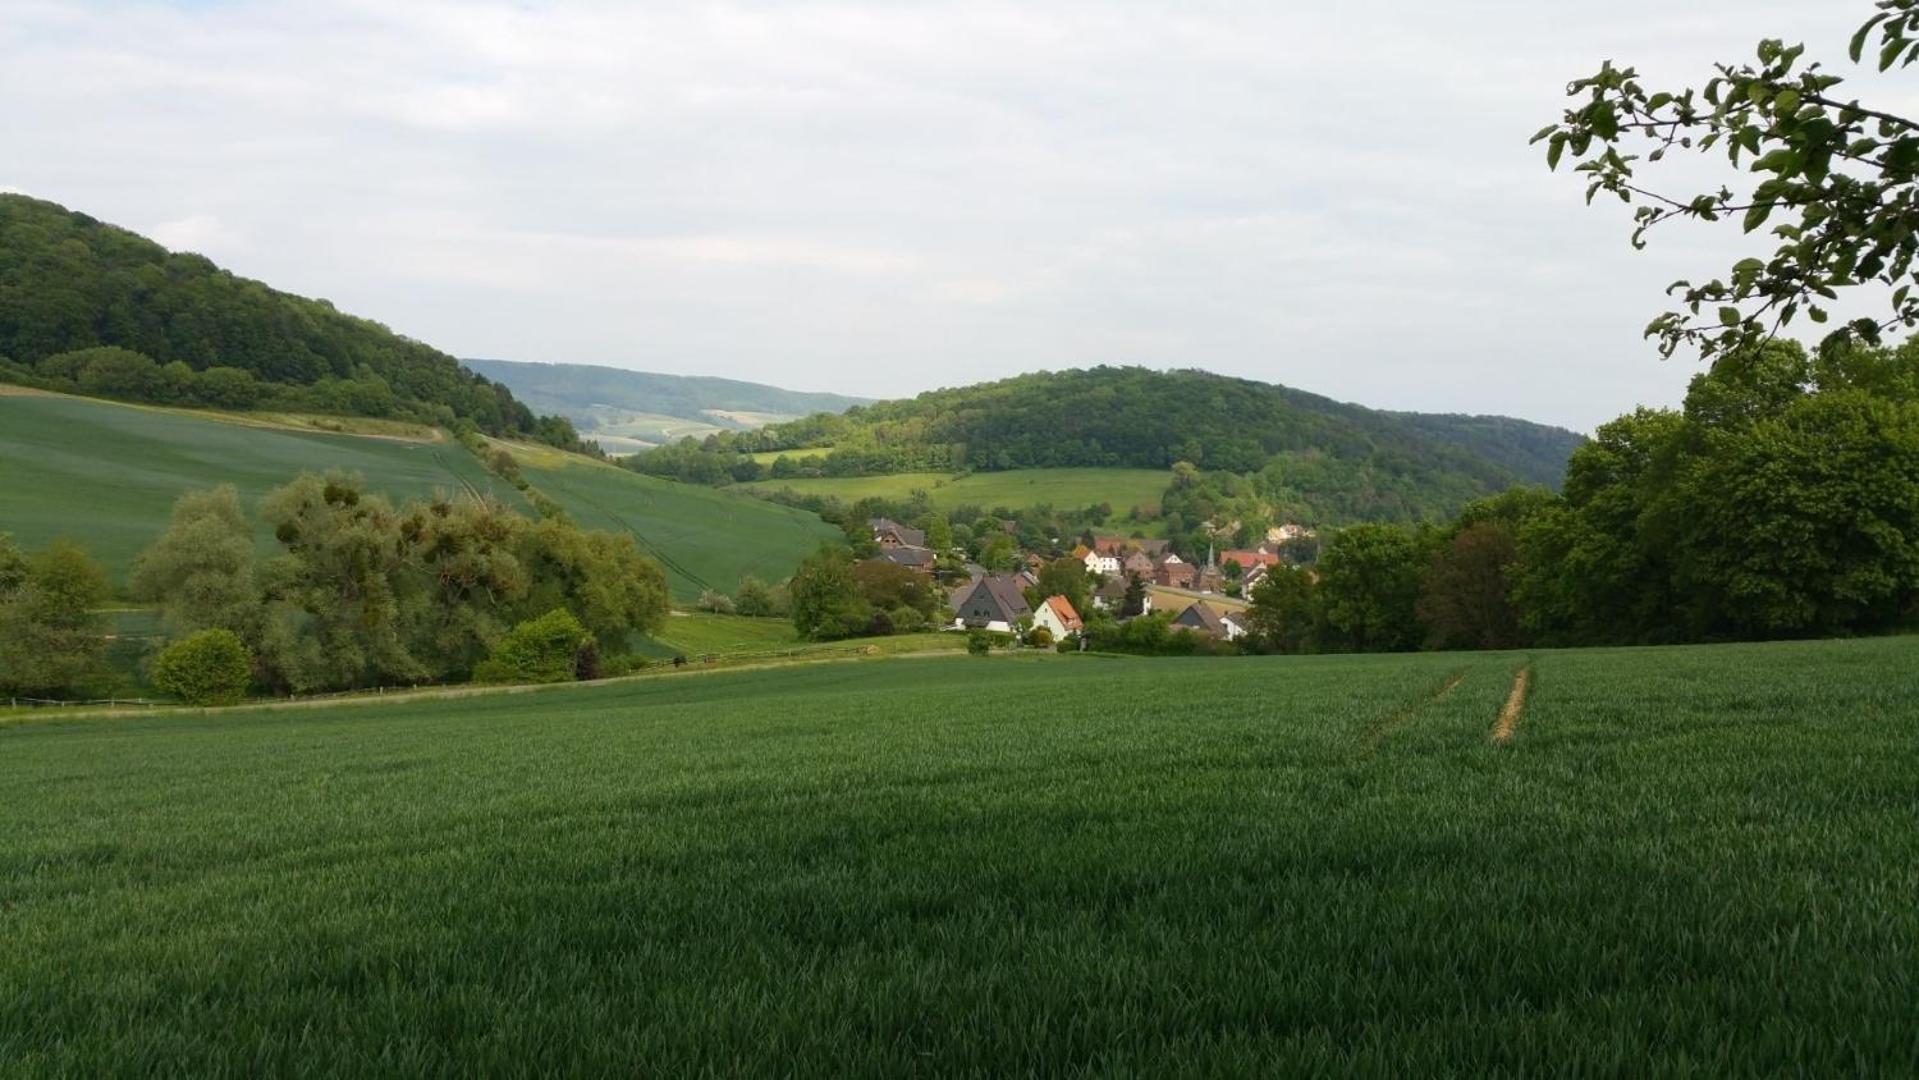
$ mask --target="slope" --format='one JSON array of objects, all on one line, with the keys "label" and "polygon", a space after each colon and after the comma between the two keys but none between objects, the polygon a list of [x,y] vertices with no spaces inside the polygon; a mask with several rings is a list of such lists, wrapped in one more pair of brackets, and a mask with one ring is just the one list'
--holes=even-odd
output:
[{"label": "slope", "polygon": [[597,439],[608,452],[627,452],[682,437],[700,437],[723,430],[746,430],[815,413],[838,413],[867,400],[836,394],[793,391],[756,383],[714,377],[673,375],[580,364],[522,362],[490,359],[468,359],[463,362],[473,370],[506,386],[535,410],[568,417],[586,438]]},{"label": "slope", "polygon": [[[49,202],[0,193],[0,359],[0,377],[93,395],[171,404],[257,405],[349,415],[396,416],[443,424],[466,418],[488,433],[516,434],[570,446],[570,425],[539,419],[507,390],[463,368],[455,358],[376,323],[339,312],[329,302],[292,295],[223,270],[201,255],[173,252],[143,237]],[[144,368],[117,352],[99,364],[47,362],[65,354],[100,347],[130,350],[154,362]],[[203,377],[210,368],[221,372],[216,380]],[[175,373],[161,367],[178,362]]]}]

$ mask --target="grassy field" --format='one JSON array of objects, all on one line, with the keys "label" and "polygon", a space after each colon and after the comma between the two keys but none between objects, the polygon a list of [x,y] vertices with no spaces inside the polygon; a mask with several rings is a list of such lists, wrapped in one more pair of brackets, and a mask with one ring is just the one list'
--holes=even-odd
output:
[{"label": "grassy field", "polygon": [[557,500],[582,527],[633,532],[644,550],[661,560],[676,598],[687,601],[706,588],[732,593],[743,575],[753,574],[771,583],[784,579],[823,541],[841,534],[811,513],[772,504],[740,493],[646,477],[625,469],[552,452],[537,455],[515,446],[525,477],[540,491]]},{"label": "grassy field", "polygon": [[155,409],[56,395],[0,395],[0,528],[31,549],[59,536],[77,540],[122,578],[132,559],[164,530],[174,500],[184,491],[232,482],[249,502],[304,470],[345,469],[363,474],[372,488],[397,497],[429,495],[436,491],[487,491],[524,510],[520,494],[488,474],[458,443],[365,437],[265,426],[262,422],[236,423],[182,411]]},{"label": "grassy field", "polygon": [[[21,1074],[515,1073],[996,1074],[1909,1075],[1919,1063],[1919,737],[1919,639],[1678,649],[1246,660],[924,659],[642,679],[622,684],[423,703],[0,726],[0,1059]],[[1522,667],[1532,688],[1507,743],[1489,735]]]},{"label": "grassy field", "polygon": [[944,510],[963,505],[1015,509],[1046,505],[1077,509],[1108,501],[1120,515],[1135,507],[1157,510],[1171,474],[1145,469],[1061,468],[974,473],[956,477],[937,473],[911,473],[870,477],[770,480],[741,485],[749,490],[773,491],[788,490],[855,501],[867,497],[906,498],[915,490],[926,490],[934,508]]}]

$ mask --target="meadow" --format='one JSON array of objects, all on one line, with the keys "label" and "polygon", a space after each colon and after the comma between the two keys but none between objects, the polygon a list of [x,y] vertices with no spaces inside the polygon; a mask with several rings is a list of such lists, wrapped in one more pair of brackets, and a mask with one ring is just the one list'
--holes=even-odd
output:
[{"label": "meadow", "polygon": [[1105,501],[1121,516],[1135,507],[1156,512],[1171,478],[1168,472],[1148,469],[1102,468],[1054,468],[972,473],[956,476],[938,473],[911,473],[864,477],[770,480],[741,485],[745,489],[769,492],[789,490],[806,495],[832,496],[848,502],[870,497],[905,499],[917,490],[927,491],[932,506],[939,511],[962,506],[977,506],[990,511],[995,508],[1020,509],[1039,506],[1079,510]]},{"label": "meadow", "polygon": [[[373,706],[256,710],[0,725],[0,1059],[21,1074],[503,1073],[1000,1074],[1909,1074],[1919,1063],[1919,803],[1919,639],[1506,654],[1163,660],[1057,656],[897,659],[726,673],[660,674],[608,685]],[[1521,670],[1530,687],[1505,742],[1490,736]]]},{"label": "meadow", "polygon": [[[487,493],[530,515],[526,500],[512,486],[493,476],[459,443],[423,428],[364,420],[341,420],[354,434],[305,429],[326,418],[235,416],[129,405],[68,395],[0,393],[0,532],[10,532],[28,549],[62,536],[79,541],[122,582],[133,558],[165,530],[173,502],[182,492],[232,483],[249,503],[303,471],[342,469],[364,475],[370,489],[398,499],[445,493]],[[707,586],[730,592],[744,573],[779,581],[822,540],[839,534],[812,515],[740,494],[659,480],[548,448],[510,444],[535,486],[559,502],[584,527],[628,531],[665,566],[675,597],[689,601]]]}]

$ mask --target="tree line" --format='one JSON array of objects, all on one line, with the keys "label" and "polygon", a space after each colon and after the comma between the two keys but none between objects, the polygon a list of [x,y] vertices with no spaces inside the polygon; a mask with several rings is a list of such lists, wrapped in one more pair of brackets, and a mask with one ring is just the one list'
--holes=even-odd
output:
[{"label": "tree line", "polygon": [[1919,341],[1890,350],[1837,342],[1811,355],[1796,342],[1777,341],[1722,356],[1693,380],[1680,410],[1641,409],[1610,422],[1572,456],[1562,493],[1523,488],[1473,503],[1446,525],[1367,524],[1344,529],[1325,543],[1315,569],[1277,569],[1253,592],[1250,619],[1261,647],[1284,652],[1644,644],[1867,634],[1909,629],[1919,622]]},{"label": "tree line", "polygon": [[[226,686],[234,695],[251,685],[274,694],[464,681],[552,681],[617,674],[631,664],[631,639],[660,627],[669,603],[664,574],[625,534],[582,530],[560,516],[531,521],[492,499],[438,497],[398,503],[365,491],[357,476],[304,474],[267,495],[250,516],[232,486],[185,494],[176,502],[168,529],[135,561],[129,585],[134,598],[156,604],[170,646],[153,664],[156,683],[165,687]],[[109,595],[106,573],[77,545],[62,540],[29,557],[0,536],[0,687],[14,693],[69,697],[99,678],[108,627],[99,609]],[[262,529],[272,537],[271,555],[257,550]],[[228,692],[207,691],[203,700],[222,700]]]},{"label": "tree line", "polygon": [[200,255],[173,252],[135,234],[26,196],[0,194],[0,380],[137,401],[239,409],[264,408],[402,418],[453,428],[465,422],[489,434],[523,436],[577,450],[582,444],[564,418],[537,416],[504,387],[468,371],[454,358],[372,322],[341,313],[328,302],[294,296],[224,271]]}]

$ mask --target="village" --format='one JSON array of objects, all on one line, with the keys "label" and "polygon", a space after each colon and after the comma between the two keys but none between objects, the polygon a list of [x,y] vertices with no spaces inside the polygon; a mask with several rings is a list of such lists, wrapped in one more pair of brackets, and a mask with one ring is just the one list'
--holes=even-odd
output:
[{"label": "village", "polygon": [[[942,622],[943,629],[1009,635],[1023,644],[1084,647],[1088,620],[1102,618],[1121,623],[1158,613],[1169,616],[1169,629],[1222,643],[1238,642],[1250,632],[1243,603],[1274,568],[1287,564],[1287,543],[1315,537],[1314,530],[1290,522],[1268,529],[1264,543],[1253,549],[1210,550],[1200,564],[1182,558],[1166,540],[1146,537],[1089,536],[1067,548],[1055,539],[1053,549],[1020,551],[1018,571],[993,571],[971,560],[942,570],[953,554],[930,548],[925,531],[882,516],[867,521],[877,553],[873,558],[934,578],[945,590],[951,619]],[[1049,587],[1048,568],[1070,568],[1084,567],[1082,602]]]}]

